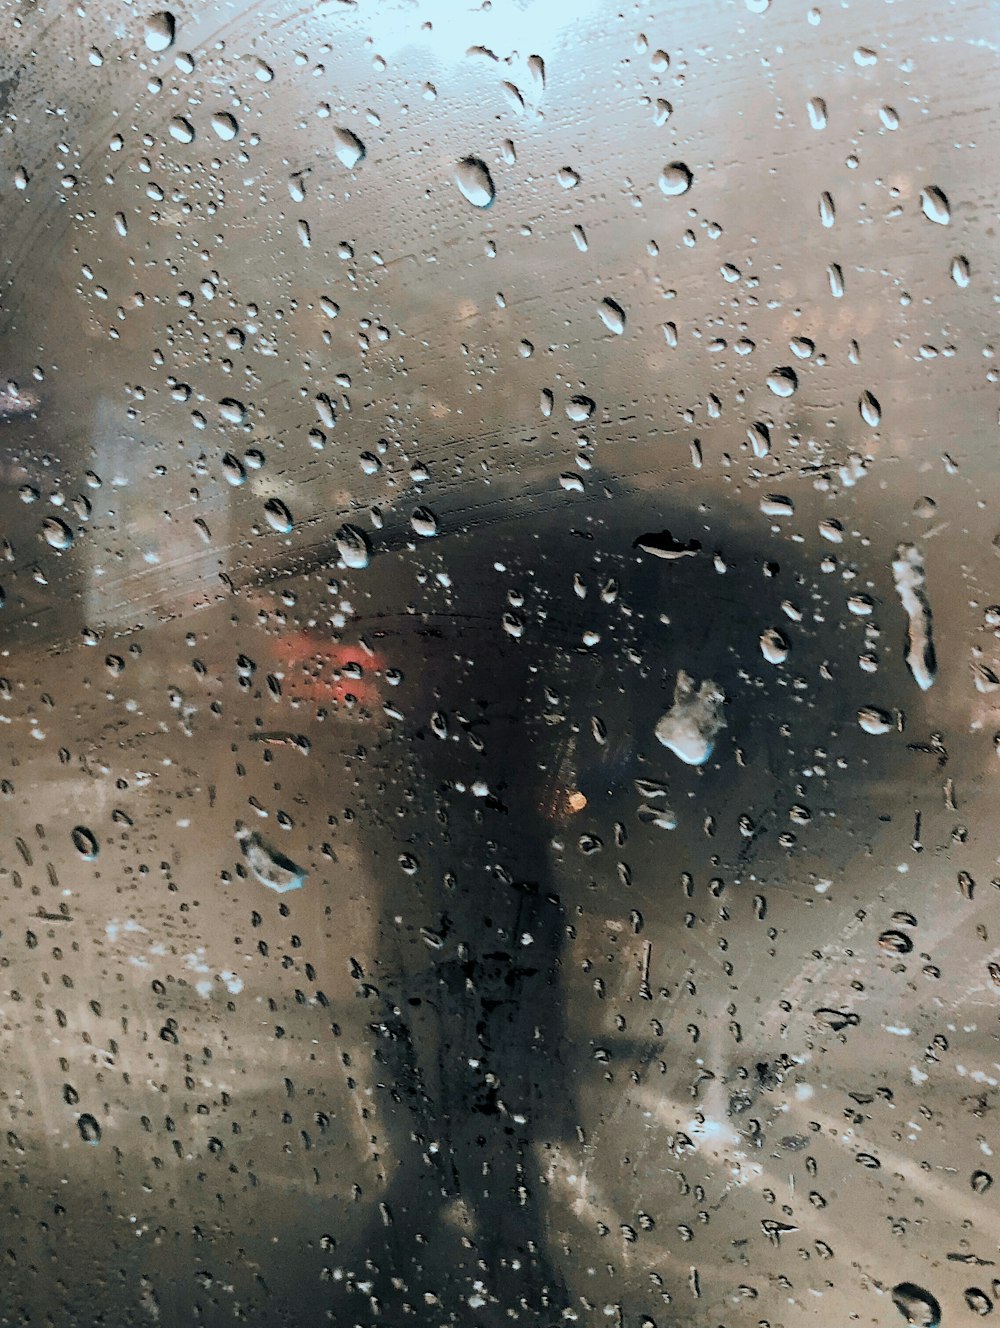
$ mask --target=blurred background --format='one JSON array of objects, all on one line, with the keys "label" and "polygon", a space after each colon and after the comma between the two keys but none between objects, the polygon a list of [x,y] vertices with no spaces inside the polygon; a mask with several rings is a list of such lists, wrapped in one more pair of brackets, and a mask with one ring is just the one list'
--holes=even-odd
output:
[{"label": "blurred background", "polygon": [[1000,9],[990,0],[926,8],[887,0],[685,0],[619,7],[595,0],[391,0],[153,5],[6,0],[0,74],[0,734],[0,1211],[2,1325],[608,1325],[619,1328],[971,1323],[1000,1297],[997,1165],[1000,680],[995,351]]}]

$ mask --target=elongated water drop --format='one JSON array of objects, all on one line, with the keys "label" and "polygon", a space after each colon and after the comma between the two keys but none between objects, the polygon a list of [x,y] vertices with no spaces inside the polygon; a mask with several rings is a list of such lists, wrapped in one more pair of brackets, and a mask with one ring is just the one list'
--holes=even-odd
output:
[{"label": "elongated water drop", "polygon": [[920,193],[920,202],[923,213],[927,219],[936,224],[945,225],[950,222],[950,207],[946,196],[941,189],[936,186],[928,186]]},{"label": "elongated water drop", "polygon": [[928,690],[935,680],[937,669],[933,637],[933,623],[931,607],[925,591],[925,579],[923,559],[917,547],[912,544],[901,544],[897,549],[892,565],[895,586],[907,615],[907,631],[906,662],[912,676],[922,690]]},{"label": "elongated water drop", "polygon": [[493,204],[495,197],[495,188],[488,168],[480,158],[468,157],[461,160],[456,167],[454,178],[459,190],[469,203],[481,209],[489,208]]},{"label": "elongated water drop", "polygon": [[286,534],[291,532],[293,525],[293,519],[287,506],[280,499],[272,498],[265,505],[264,510],[265,516],[270,526],[279,533]]},{"label": "elongated water drop", "polygon": [[256,833],[243,826],[239,826],[235,834],[244,856],[254,874],[260,882],[278,893],[282,893],[301,888],[309,873],[279,851],[270,846]]},{"label": "elongated water drop", "polygon": [[367,534],[357,526],[345,523],[336,533],[335,540],[339,554],[346,567],[357,569],[364,569],[370,564],[371,548]]}]

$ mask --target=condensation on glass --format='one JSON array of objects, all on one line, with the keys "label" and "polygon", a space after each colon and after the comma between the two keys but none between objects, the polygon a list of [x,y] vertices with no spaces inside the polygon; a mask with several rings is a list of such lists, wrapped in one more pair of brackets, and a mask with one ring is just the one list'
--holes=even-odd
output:
[{"label": "condensation on glass", "polygon": [[997,9],[991,4],[703,0],[635,6],[520,0],[172,5],[6,0],[0,74],[0,464],[2,499],[0,948],[2,1324],[484,1325],[960,1325],[992,1313],[1000,1291],[998,1164],[1000,529],[996,506]]}]

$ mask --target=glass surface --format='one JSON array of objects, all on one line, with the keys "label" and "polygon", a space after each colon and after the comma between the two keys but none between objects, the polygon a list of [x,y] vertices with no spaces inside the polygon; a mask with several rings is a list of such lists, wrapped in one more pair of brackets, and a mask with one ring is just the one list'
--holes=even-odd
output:
[{"label": "glass surface", "polygon": [[6,0],[0,66],[0,461],[2,508],[0,925],[2,1324],[62,1325],[611,1325],[615,1328],[971,1323],[1000,1297],[997,1167],[1000,637],[996,331],[999,10],[995,4],[683,0],[639,6],[523,0],[152,5]]}]

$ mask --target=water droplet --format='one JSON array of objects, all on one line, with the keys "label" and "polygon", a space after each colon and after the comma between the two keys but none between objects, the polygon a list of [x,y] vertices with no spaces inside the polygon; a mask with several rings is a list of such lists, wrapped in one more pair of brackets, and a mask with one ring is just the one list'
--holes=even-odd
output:
[{"label": "water droplet", "polygon": [[580,181],[580,177],[577,171],[570,167],[566,166],[559,169],[557,173],[557,180],[561,187],[565,189],[570,189],[576,187]]},{"label": "water droplet", "polygon": [[716,736],[726,726],[721,710],[725,698],[720,688],[711,680],[702,681],[696,692],[694,679],[681,669],[677,675],[673,704],[656,724],[655,735],[659,741],[687,764],[701,765],[708,761],[714,749]]},{"label": "water droplet", "polygon": [[952,279],[957,286],[964,289],[970,284],[970,266],[968,260],[963,256],[956,256],[952,261],[950,272]]},{"label": "water droplet", "polygon": [[796,337],[791,339],[789,344],[792,351],[799,359],[810,359],[815,350],[815,344],[811,339],[807,338]]},{"label": "water droplet", "polygon": [[807,105],[807,109],[811,125],[814,130],[821,131],[827,126],[827,106],[824,98],[816,96],[810,99]]},{"label": "water droplet", "polygon": [[247,408],[243,403],[233,398],[223,398],[219,403],[220,414],[224,420],[236,424],[241,424],[246,420]]},{"label": "water droplet", "polygon": [[227,141],[233,140],[238,132],[238,123],[233,115],[223,112],[212,114],[211,123],[213,130],[220,140]]},{"label": "water droplet", "polygon": [[236,838],[251,869],[260,882],[278,893],[282,893],[301,888],[309,873],[279,851],[271,847],[256,833],[243,826],[238,826],[236,833]]},{"label": "water droplet", "polygon": [[750,424],[747,429],[747,434],[755,457],[762,459],[770,454],[771,446],[770,433],[766,424],[758,421]]},{"label": "water droplet", "polygon": [[356,569],[364,569],[369,565],[371,554],[371,546],[367,534],[356,526],[346,523],[336,532],[335,540],[338,551],[345,566]]},{"label": "water droplet", "polygon": [[176,27],[174,15],[168,11],[160,11],[152,15],[146,20],[145,29],[145,43],[148,49],[155,52],[160,52],[166,50],[174,43]]},{"label": "water droplet", "polygon": [[872,428],[877,428],[881,420],[881,407],[876,397],[870,391],[865,390],[859,399],[858,405],[860,414],[865,423]]},{"label": "water droplet", "polygon": [[993,1185],[993,1178],[989,1173],[983,1170],[977,1170],[972,1175],[970,1181],[971,1186],[976,1193],[984,1193]]},{"label": "water droplet", "polygon": [[196,135],[193,125],[184,116],[176,116],[171,119],[168,126],[171,137],[180,142],[186,144],[192,143]]},{"label": "water droplet", "polygon": [[876,52],[870,48],[862,46],[855,49],[853,56],[855,64],[860,67],[869,67],[874,65],[878,62],[878,57]]},{"label": "water droplet", "polygon": [[353,132],[346,128],[338,127],[333,130],[333,138],[335,154],[341,162],[347,169],[352,170],[364,159],[366,152],[364,144]]},{"label": "water droplet", "polygon": [[935,1328],[940,1323],[941,1315],[940,1305],[934,1296],[916,1284],[909,1282],[902,1282],[893,1287],[891,1292],[893,1303],[908,1324],[915,1325],[919,1328]]},{"label": "water droplet", "polygon": [[454,176],[455,182],[465,199],[476,207],[485,209],[491,206],[495,198],[495,188],[488,168],[480,158],[468,157],[461,160],[457,165]]},{"label": "water droplet", "polygon": [[89,1113],[84,1113],[79,1118],[77,1123],[81,1137],[86,1143],[96,1146],[100,1143],[102,1135],[101,1127],[95,1117]]},{"label": "water droplet", "polygon": [[946,196],[941,189],[935,186],[928,186],[920,193],[920,202],[923,213],[927,219],[936,224],[945,225],[950,222],[950,207]]},{"label": "water droplet", "polygon": [[857,717],[859,725],[866,733],[873,735],[882,735],[891,731],[894,727],[894,722],[892,716],[884,710],[874,706],[865,706],[858,710]]},{"label": "water droplet", "polygon": [[668,197],[680,196],[684,194],[690,189],[693,182],[693,175],[685,163],[675,161],[664,167],[659,178],[659,186],[663,194]]},{"label": "water droplet", "polygon": [[272,81],[274,77],[273,69],[257,56],[254,60],[254,74],[256,79],[261,82],[266,83]]},{"label": "water droplet", "polygon": [[969,1310],[981,1316],[985,1316],[993,1312],[993,1303],[989,1296],[978,1287],[969,1287],[963,1293],[965,1302]]},{"label": "water droplet", "polygon": [[792,367],[784,366],[773,369],[767,378],[767,385],[774,395],[784,398],[792,396],[798,388],[798,378]]},{"label": "water droplet", "polygon": [[818,207],[819,215],[823,226],[830,229],[835,223],[835,205],[832,196],[829,192],[825,191],[820,195]]},{"label": "water droplet", "polygon": [[280,499],[272,498],[264,505],[264,512],[269,525],[277,532],[283,534],[289,534],[293,527],[293,519],[287,506]]},{"label": "water droplet", "polygon": [[242,462],[231,453],[227,451],[222,458],[222,467],[224,476],[228,483],[234,487],[238,487],[244,484],[246,480],[246,472]]},{"label": "water droplet", "polygon": [[762,654],[767,661],[773,664],[781,664],[788,658],[789,650],[789,643],[780,631],[774,628],[768,628],[760,635],[759,642]]},{"label": "water droplet", "polygon": [[74,535],[68,525],[59,518],[52,517],[46,519],[42,525],[42,534],[47,543],[54,549],[61,551],[68,550],[74,542]]},{"label": "water droplet", "polygon": [[882,122],[886,129],[893,131],[899,128],[900,123],[898,114],[893,107],[886,105],[881,108],[879,113]]},{"label": "water droplet", "polygon": [[571,398],[565,407],[567,418],[576,423],[581,423],[591,419],[595,409],[595,402],[590,398],[583,395],[576,395]]},{"label": "water droplet", "polygon": [[413,510],[411,517],[411,526],[415,533],[427,538],[436,536],[438,532],[438,521],[436,516],[427,506],[421,506]]},{"label": "water droplet", "polygon": [[835,263],[828,266],[827,271],[831,294],[835,298],[842,298],[844,294],[844,281],[842,267]]},{"label": "water droplet", "polygon": [[776,517],[793,516],[795,509],[792,499],[782,494],[770,493],[761,498],[759,506],[762,513],[768,516]]},{"label": "water droplet", "polygon": [[897,547],[892,566],[895,586],[907,615],[907,636],[906,663],[914,679],[922,690],[928,690],[935,681],[937,669],[934,645],[932,612],[925,590],[925,577],[922,556],[914,544],[902,544]]},{"label": "water droplet", "polygon": [[626,324],[626,315],[624,310],[618,303],[611,299],[604,299],[598,306],[598,312],[607,329],[614,334],[620,335],[624,332]]},{"label": "water droplet", "polygon": [[71,834],[73,844],[80,856],[89,861],[95,860],[99,852],[98,842],[94,834],[86,826],[78,825],[72,829]]},{"label": "water droplet", "polygon": [[753,14],[763,14],[769,9],[771,0],[745,0],[746,7],[749,12]]}]

